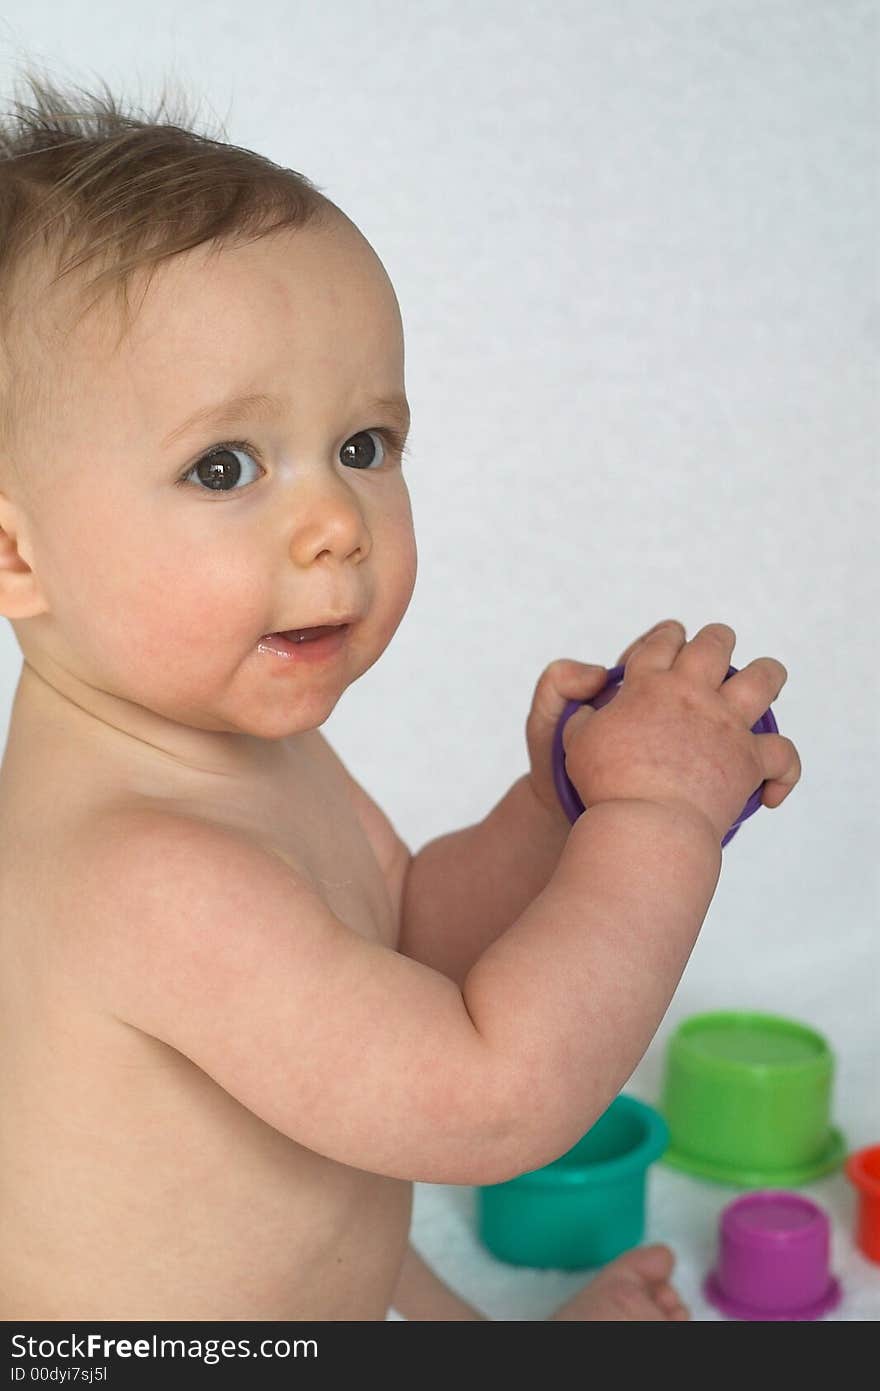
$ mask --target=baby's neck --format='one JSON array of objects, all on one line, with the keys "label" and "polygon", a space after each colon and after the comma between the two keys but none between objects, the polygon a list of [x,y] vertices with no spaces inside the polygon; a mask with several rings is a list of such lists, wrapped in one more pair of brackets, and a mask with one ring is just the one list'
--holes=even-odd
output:
[{"label": "baby's neck", "polygon": [[8,741],[9,750],[37,741],[44,747],[48,736],[94,744],[103,758],[129,760],[133,768],[154,767],[158,777],[250,784],[274,776],[299,739],[308,741],[308,733],[273,741],[241,733],[205,730],[176,723],[146,708],[86,684],[54,664],[40,662],[40,670],[25,657],[11,712]]}]

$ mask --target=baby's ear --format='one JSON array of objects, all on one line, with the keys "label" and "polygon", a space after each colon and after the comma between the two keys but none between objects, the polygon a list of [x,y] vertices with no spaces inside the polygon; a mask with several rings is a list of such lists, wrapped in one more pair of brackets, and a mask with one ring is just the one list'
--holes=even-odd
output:
[{"label": "baby's ear", "polygon": [[31,564],[32,557],[20,510],[5,493],[0,492],[0,614],[10,619],[30,617],[48,611],[48,605]]}]

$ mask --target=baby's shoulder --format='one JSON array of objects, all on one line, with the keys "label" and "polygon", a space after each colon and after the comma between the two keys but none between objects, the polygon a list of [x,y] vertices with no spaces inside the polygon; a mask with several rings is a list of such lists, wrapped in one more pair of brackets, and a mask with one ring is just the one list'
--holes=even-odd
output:
[{"label": "baby's shoulder", "polygon": [[219,949],[223,937],[234,935],[236,922],[280,919],[310,887],[310,877],[298,860],[295,844],[274,850],[251,830],[159,799],[126,799],[95,811],[72,832],[59,859],[56,901],[67,906],[54,914],[56,925],[54,951],[72,980],[99,998],[111,999],[114,986],[123,996],[142,991],[147,974],[158,980],[180,975],[209,936]]},{"label": "baby's shoulder", "polygon": [[267,883],[281,902],[295,890],[279,883],[279,875],[295,883],[294,862],[284,864],[231,827],[163,802],[128,797],[103,800],[72,819],[46,815],[41,833],[0,845],[0,1007],[8,1017],[10,999],[25,981],[32,997],[31,1014],[40,1016],[44,1030],[63,1015],[66,1034],[88,1019],[125,1020],[125,1003],[139,996],[146,982],[156,989],[181,976],[200,938],[229,921],[233,903],[246,899],[259,916]]},{"label": "baby's shoulder", "polygon": [[258,834],[255,826],[173,799],[127,797],[101,808],[82,821],[68,845],[70,870],[82,884],[90,873],[99,903],[103,898],[102,890],[108,886],[108,874],[115,882],[133,875],[141,888],[163,889],[170,895],[178,889],[185,893],[187,884],[204,875],[223,892],[224,870],[231,872],[245,862],[253,870],[283,863],[289,871],[305,873],[305,859],[298,855],[294,837],[281,848],[268,835]]}]

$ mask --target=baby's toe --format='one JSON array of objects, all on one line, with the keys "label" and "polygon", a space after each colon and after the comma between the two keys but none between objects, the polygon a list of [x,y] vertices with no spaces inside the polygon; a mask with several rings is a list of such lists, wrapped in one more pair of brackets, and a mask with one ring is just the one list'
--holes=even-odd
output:
[{"label": "baby's toe", "polygon": [[650,1283],[666,1282],[670,1276],[675,1260],[673,1253],[669,1247],[663,1244],[653,1244],[630,1249],[617,1258],[615,1265],[623,1274],[624,1270],[630,1276],[634,1275]]},{"label": "baby's toe", "polygon": [[670,1284],[665,1282],[658,1284],[654,1291],[654,1297],[658,1305],[669,1320],[686,1320],[690,1318],[690,1312],[675,1290]]}]

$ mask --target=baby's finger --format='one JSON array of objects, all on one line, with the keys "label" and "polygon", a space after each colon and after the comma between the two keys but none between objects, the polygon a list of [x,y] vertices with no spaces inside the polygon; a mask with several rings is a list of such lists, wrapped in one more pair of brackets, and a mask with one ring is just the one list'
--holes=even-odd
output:
[{"label": "baby's finger", "polygon": [[753,660],[723,683],[720,692],[724,700],[737,709],[751,728],[778,696],[788,678],[788,672],[782,663],[772,657],[761,657]]},{"label": "baby's finger", "polygon": [[538,681],[527,721],[527,736],[529,740],[552,739],[559,720],[569,700],[587,700],[598,694],[607,682],[607,668],[584,663],[571,659],[558,659],[548,664]]},{"label": "baby's finger", "polygon": [[635,649],[641,643],[653,633],[663,626],[670,624],[678,624],[678,626],[683,627],[678,620],[661,620],[644,633],[630,644],[620,656],[615,664],[617,666],[625,665],[629,657]]},{"label": "baby's finger", "polygon": [[718,622],[704,625],[681,649],[675,662],[676,672],[702,684],[708,682],[715,690],[719,689],[727,677],[736,640],[736,633],[729,625]]},{"label": "baby's finger", "polygon": [[650,671],[669,670],[672,666],[686,642],[686,633],[683,625],[676,620],[666,620],[636,644],[627,662],[624,677],[624,683],[628,676]]},{"label": "baby's finger", "polygon": [[765,781],[762,796],[762,805],[772,809],[778,807],[801,778],[801,763],[796,747],[790,739],[778,734],[767,733],[754,736],[759,741],[760,755]]}]

